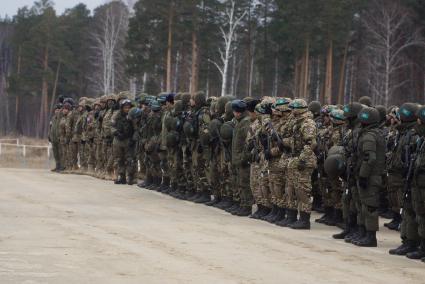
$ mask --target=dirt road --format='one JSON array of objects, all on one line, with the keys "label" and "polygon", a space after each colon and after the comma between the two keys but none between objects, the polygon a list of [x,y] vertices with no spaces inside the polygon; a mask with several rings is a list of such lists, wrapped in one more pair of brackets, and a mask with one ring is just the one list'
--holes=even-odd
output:
[{"label": "dirt road", "polygon": [[314,224],[311,232],[302,232],[281,228],[259,221],[231,216],[217,209],[176,200],[158,193],[127,186],[117,186],[85,176],[59,175],[44,171],[0,169],[0,283],[7,283],[333,283],[425,283],[425,264],[400,257],[389,256],[386,251],[399,243],[397,234],[383,229],[379,234],[379,248],[359,248],[329,238],[336,229]]}]

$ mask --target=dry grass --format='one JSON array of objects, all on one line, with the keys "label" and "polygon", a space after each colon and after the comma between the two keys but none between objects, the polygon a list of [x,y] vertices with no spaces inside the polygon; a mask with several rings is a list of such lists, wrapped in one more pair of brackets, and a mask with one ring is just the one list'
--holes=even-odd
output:
[{"label": "dry grass", "polygon": [[[2,139],[16,139],[16,137],[0,137],[0,143],[2,143],[1,149],[0,160],[0,167],[15,168],[28,168],[47,169],[52,167],[54,163],[52,153],[49,160],[46,148],[39,148],[25,147],[25,157],[23,154],[23,148],[15,145],[4,145],[7,144],[16,144],[16,141],[5,141]],[[47,140],[31,138],[27,137],[19,137],[19,145],[36,146],[47,146],[48,142]]]}]

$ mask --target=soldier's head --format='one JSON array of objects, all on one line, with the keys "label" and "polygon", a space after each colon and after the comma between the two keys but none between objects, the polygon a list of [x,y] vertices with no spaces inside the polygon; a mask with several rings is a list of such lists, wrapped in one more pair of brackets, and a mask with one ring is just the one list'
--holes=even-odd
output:
[{"label": "soldier's head", "polygon": [[108,109],[112,109],[114,108],[116,103],[116,99],[114,95],[109,95],[109,97],[108,95],[106,99],[107,103],[107,107]]},{"label": "soldier's head", "polygon": [[291,108],[294,115],[295,116],[299,116],[305,114],[307,111],[308,113],[308,106],[305,100],[301,99],[295,99],[289,104],[289,108]]},{"label": "soldier's head", "polygon": [[202,107],[206,106],[206,96],[204,92],[198,92],[194,94],[195,95],[191,97],[190,104],[192,108],[198,109]]},{"label": "soldier's head", "polygon": [[255,111],[256,106],[260,103],[260,100],[252,98],[253,97],[247,97],[242,100],[246,103],[247,107],[248,108],[246,108],[251,118],[251,119],[255,119],[257,115]]},{"label": "soldier's head", "polygon": [[332,155],[330,156],[325,160],[324,167],[326,174],[331,178],[337,178],[343,175],[345,171],[346,167],[344,156],[339,154],[335,154],[337,155]]},{"label": "soldier's head", "polygon": [[185,110],[187,110],[191,103],[191,97],[190,93],[183,93],[181,97],[182,102]]},{"label": "soldier's head", "polygon": [[365,107],[359,112],[358,117],[358,118],[362,126],[367,127],[365,126],[377,125],[380,121],[380,115],[377,109],[370,107]]},{"label": "soldier's head", "polygon": [[368,96],[362,96],[359,100],[358,102],[363,105],[368,107],[372,107],[372,99]]},{"label": "soldier's head", "polygon": [[171,109],[172,108],[174,104],[175,98],[176,95],[173,93],[168,93],[166,97],[166,105],[168,109]]},{"label": "soldier's head", "polygon": [[139,121],[142,116],[142,111],[141,109],[137,107],[133,107],[128,113],[128,118],[133,121]]},{"label": "soldier's head", "polygon": [[400,108],[399,107],[398,116],[401,122],[404,123],[409,123],[413,122],[417,120],[417,116],[416,116],[418,109],[419,108],[417,104],[413,103],[404,103]]},{"label": "soldier's head", "polygon": [[65,116],[66,115],[72,110],[72,105],[68,102],[65,101],[63,105],[62,112]]},{"label": "soldier's head", "polygon": [[61,112],[63,107],[63,104],[61,103],[57,103],[55,106],[54,113],[57,114]]},{"label": "soldier's head", "polygon": [[341,110],[339,109],[335,109],[331,111],[330,116],[331,121],[333,124],[334,125],[341,125],[345,123],[345,121],[344,112]]},{"label": "soldier's head", "polygon": [[160,105],[161,105],[161,109],[165,109],[166,107],[166,103],[167,93],[161,93],[157,96],[157,100]]},{"label": "soldier's head", "polygon": [[273,115],[283,116],[286,113],[290,113],[291,111],[290,107],[289,106],[292,101],[288,98],[278,97],[280,98],[276,98],[276,99],[271,108],[272,108]]},{"label": "soldier's head", "polygon": [[225,106],[225,112],[223,116],[224,121],[228,121],[232,120],[234,116],[233,114],[232,105],[232,101],[228,101]]},{"label": "soldier's head", "polygon": [[120,100],[120,108],[123,113],[128,114],[131,109],[133,106],[131,100],[127,99],[122,99],[124,100]]},{"label": "soldier's head", "polygon": [[355,102],[350,104],[345,105],[343,109],[344,113],[344,116],[347,121],[349,126],[352,127],[356,124],[359,112],[363,109],[363,105],[359,103]]},{"label": "soldier's head", "polygon": [[161,107],[160,103],[156,100],[151,100],[150,105],[149,103],[149,108],[154,112],[156,113],[161,111]]},{"label": "soldier's head", "polygon": [[237,119],[239,119],[246,110],[247,108],[247,104],[242,100],[238,100],[240,99],[232,101],[232,104],[231,104],[234,117]]},{"label": "soldier's head", "polygon": [[380,115],[380,123],[382,123],[386,121],[387,109],[386,110],[385,106],[381,105],[378,105],[374,107],[378,110],[378,111]]},{"label": "soldier's head", "polygon": [[182,101],[180,100],[176,100],[174,104],[173,113],[174,116],[179,116],[183,113],[185,109]]},{"label": "soldier's head", "polygon": [[320,102],[318,101],[314,101],[310,102],[310,103],[308,107],[309,111],[313,113],[314,117],[318,117],[321,113],[321,111],[322,107]]},{"label": "soldier's head", "polygon": [[225,107],[228,101],[229,103],[230,99],[230,96],[221,96],[223,97],[219,97],[215,106],[215,111],[217,115],[218,116],[222,116],[225,112]]}]

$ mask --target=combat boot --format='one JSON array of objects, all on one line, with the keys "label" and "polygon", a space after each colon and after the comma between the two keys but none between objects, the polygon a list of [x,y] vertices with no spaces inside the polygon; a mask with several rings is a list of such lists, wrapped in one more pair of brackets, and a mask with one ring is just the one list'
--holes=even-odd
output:
[{"label": "combat boot", "polygon": [[234,201],[232,206],[224,210],[227,210],[225,211],[231,214],[235,214],[232,212],[237,212],[240,208],[240,203],[235,201]]},{"label": "combat boot", "polygon": [[235,213],[234,215],[242,217],[245,217],[251,215],[252,211],[252,207],[250,206],[242,206],[239,208],[241,209],[236,212]]},{"label": "combat boot", "polygon": [[208,206],[213,206],[217,204],[221,201],[221,198],[217,196],[214,195],[212,199],[208,202],[204,204]]},{"label": "combat boot", "polygon": [[217,207],[215,208],[221,209],[223,210],[232,206],[233,204],[232,198],[228,197],[225,197],[221,202],[214,206]]},{"label": "combat boot", "polygon": [[272,205],[272,209],[269,214],[263,217],[262,220],[269,222],[270,222],[269,220],[273,218],[275,218],[273,217],[277,214],[278,208],[276,205]]},{"label": "combat boot", "polygon": [[384,226],[391,230],[399,230],[401,222],[401,215],[397,213],[394,213],[393,220],[388,223],[384,223]]},{"label": "combat boot", "polygon": [[288,227],[297,221],[297,210],[291,209],[286,209],[286,218],[278,222],[276,222],[276,225],[284,227]]},{"label": "combat boot", "polygon": [[402,244],[397,248],[389,250],[389,254],[394,255],[405,255],[409,253],[411,253],[417,250],[417,246],[418,246],[416,241],[406,239],[402,239]]},{"label": "combat boot", "polygon": [[169,189],[170,187],[170,179],[169,177],[165,177],[164,176],[163,181],[160,186],[158,191],[163,193]]},{"label": "combat boot", "polygon": [[309,230],[311,225],[310,224],[310,214],[305,212],[302,212],[301,210],[299,220],[288,226],[293,229]]},{"label": "combat boot", "polygon": [[366,233],[366,230],[364,225],[360,225],[357,230],[355,234],[352,237],[350,242],[353,244],[357,244],[355,243],[365,237]]},{"label": "combat boot", "polygon": [[190,199],[194,198],[198,193],[193,190],[188,190],[185,192],[184,199],[190,201],[191,201]]},{"label": "combat boot", "polygon": [[132,186],[133,185],[136,183],[134,176],[135,175],[129,175],[127,180],[127,184]]},{"label": "combat boot", "polygon": [[162,193],[169,195],[170,195],[176,191],[177,191],[178,188],[176,183],[172,183],[167,190],[163,191]]},{"label": "combat boot", "polygon": [[260,204],[257,204],[257,211],[253,214],[249,217],[251,218],[254,219],[260,219],[260,215],[261,217],[264,213],[262,212],[264,212],[266,207]]},{"label": "combat boot", "polygon": [[194,200],[193,202],[196,203],[200,204],[202,203],[206,203],[210,201],[211,201],[211,196],[209,191],[203,191],[199,198]]},{"label": "combat boot", "polygon": [[341,233],[335,234],[332,237],[335,239],[344,239],[351,234],[355,234],[354,233],[356,230],[356,220],[355,216],[351,215],[350,215],[346,221],[345,223],[345,227]]},{"label": "combat boot", "polygon": [[142,188],[146,188],[152,185],[152,177],[148,176],[147,177],[143,182],[142,182],[137,185],[138,187]]},{"label": "combat boot", "polygon": [[125,185],[127,183],[125,177],[123,175],[119,175],[115,181],[114,180],[114,184],[118,184]]},{"label": "combat boot", "polygon": [[333,208],[331,207],[325,207],[325,211],[324,215],[320,218],[315,220],[316,223],[326,224],[329,220],[330,219],[333,212]]},{"label": "combat boot", "polygon": [[285,219],[285,209],[278,207],[277,208],[277,213],[272,219],[271,217],[269,223],[275,223],[280,221],[284,219]]},{"label": "combat boot", "polygon": [[418,247],[416,251],[408,253],[405,255],[410,259],[420,259],[425,258],[425,239],[421,239],[420,245]]},{"label": "combat boot", "polygon": [[366,231],[366,232],[365,236],[354,243],[356,246],[365,247],[377,247],[376,231]]},{"label": "combat boot", "polygon": [[190,197],[186,199],[189,201],[193,201],[192,202],[197,199],[201,197],[202,193],[201,191],[196,191],[196,193]]}]

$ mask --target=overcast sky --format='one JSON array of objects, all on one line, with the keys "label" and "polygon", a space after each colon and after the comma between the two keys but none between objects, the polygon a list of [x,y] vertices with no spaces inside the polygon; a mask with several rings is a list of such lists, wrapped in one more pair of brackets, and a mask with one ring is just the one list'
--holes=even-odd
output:
[{"label": "overcast sky", "polygon": [[[8,14],[10,18],[17,13],[18,8],[25,6],[31,7],[35,0],[0,0],[0,17],[3,17]],[[70,8],[74,7],[77,3],[84,3],[91,10],[103,3],[108,2],[104,0],[53,0],[57,14],[62,14],[66,8]]]}]

